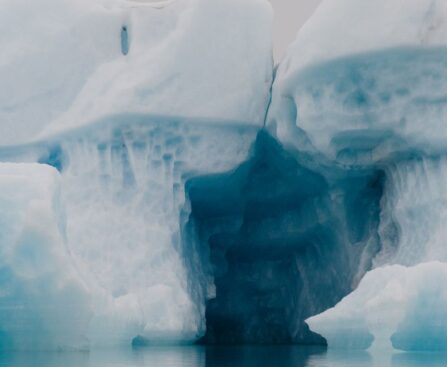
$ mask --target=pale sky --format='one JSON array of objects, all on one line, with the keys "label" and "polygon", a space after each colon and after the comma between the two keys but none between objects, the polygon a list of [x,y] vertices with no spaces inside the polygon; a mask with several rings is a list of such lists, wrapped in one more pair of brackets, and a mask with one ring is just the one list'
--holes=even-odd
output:
[{"label": "pale sky", "polygon": [[273,36],[275,61],[279,63],[288,45],[294,40],[299,29],[312,14],[321,1],[322,0],[270,0],[274,9],[275,14]]}]

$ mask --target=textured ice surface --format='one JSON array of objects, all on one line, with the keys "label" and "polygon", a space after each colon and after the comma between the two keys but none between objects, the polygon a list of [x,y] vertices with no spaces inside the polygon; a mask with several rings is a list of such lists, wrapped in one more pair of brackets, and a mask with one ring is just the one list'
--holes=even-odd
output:
[{"label": "textured ice surface", "polygon": [[445,31],[447,12],[447,5],[444,1],[394,0],[390,1],[346,0],[325,0],[300,31],[295,42],[291,46],[284,61],[279,65],[274,83],[272,100],[267,126],[286,144],[299,145],[299,149],[307,149],[299,140],[297,129],[305,132],[309,149],[314,148],[328,156],[339,160],[362,163],[382,159],[392,152],[404,150],[409,147],[432,150],[445,146],[446,137],[443,122],[446,117],[446,71],[447,56]]},{"label": "textured ice surface", "polygon": [[271,40],[271,8],[266,0],[218,0],[211,2],[204,0],[167,1],[164,6],[155,6],[150,2],[119,0],[46,0],[38,3],[19,0],[2,0],[0,19],[0,47],[3,51],[0,66],[0,118],[2,125],[0,144],[10,144],[29,141],[44,130],[46,134],[92,123],[115,115],[132,113],[202,118],[210,120],[262,125],[269,96],[272,71]]},{"label": "textured ice surface", "polygon": [[[320,152],[330,158],[343,163],[364,165],[380,162],[397,153],[420,151],[431,154],[437,154],[446,148],[446,130],[443,125],[447,115],[447,75],[445,66],[447,62],[447,48],[394,48],[346,57],[310,66],[295,73],[284,79],[275,81],[272,104],[269,114],[268,126],[286,144],[294,145],[301,149]],[[304,144],[300,138],[304,131],[307,140]]]},{"label": "textured ice surface", "polygon": [[224,174],[191,178],[185,185],[191,202],[191,216],[187,227],[198,234],[199,252],[209,265],[205,268],[214,280],[215,297],[207,302],[206,313],[207,332],[203,341],[209,343],[323,343],[322,338],[310,332],[303,319],[333,305],[352,290],[366,270],[370,269],[372,257],[380,250],[378,231],[380,203],[383,190],[383,172],[367,169],[349,170],[323,166],[312,158],[303,154],[295,155],[285,150],[266,133],[259,133],[252,156],[235,170]]},{"label": "textured ice surface", "polygon": [[0,314],[0,349],[18,348],[35,349],[51,349],[68,347],[81,348],[86,346],[85,332],[91,316],[91,298],[87,287],[81,279],[66,242],[65,215],[60,196],[60,177],[55,169],[46,165],[30,164],[10,164],[0,163]]},{"label": "textured ice surface", "polygon": [[446,341],[444,309],[447,301],[443,289],[447,269],[446,265],[447,257],[445,242],[446,235],[445,218],[447,214],[445,192],[447,185],[445,156],[434,159],[415,159],[400,163],[389,170],[384,198],[382,204],[381,235],[382,249],[373,260],[376,267],[386,264],[402,264],[410,267],[397,265],[380,267],[367,273],[357,289],[334,308],[307,320],[312,330],[318,332],[327,339],[330,347],[341,348],[357,348],[366,349],[372,345],[377,348],[391,347],[406,350],[444,350]]},{"label": "textured ice surface", "polygon": [[[207,290],[210,281],[199,272],[200,262],[195,252],[182,242],[181,231],[189,212],[184,189],[186,180],[195,175],[227,171],[245,159],[257,130],[250,126],[228,126],[162,119],[146,121],[140,123],[104,124],[98,128],[62,136],[51,141],[2,151],[3,158],[48,163],[60,170],[61,195],[65,208],[63,216],[66,240],[53,244],[66,248],[91,296],[91,318],[81,331],[87,346],[130,344],[135,337],[138,343],[177,343],[192,342],[205,333],[205,301],[210,295]],[[23,343],[13,347],[27,349],[30,345]],[[43,338],[41,348],[50,347]],[[67,343],[66,347],[77,347],[77,344]],[[18,298],[17,305],[27,301]],[[80,298],[80,309],[85,306]]]},{"label": "textured ice surface", "polygon": [[[182,232],[190,211],[184,184],[192,176],[228,171],[246,159],[257,132],[263,123],[270,95],[272,72],[271,37],[271,8],[266,0],[191,0],[166,2],[94,0],[48,0],[38,3],[2,0],[0,19],[0,45],[3,55],[0,64],[0,122],[0,161],[49,164],[60,172],[60,204],[66,209],[50,214],[59,220],[64,231],[45,245],[65,254],[66,258],[47,258],[48,262],[65,274],[58,274],[62,288],[65,277],[87,287],[69,295],[75,298],[72,304],[80,315],[66,307],[64,312],[74,317],[59,323],[57,314],[72,298],[57,293],[65,291],[48,281],[48,291],[39,293],[43,298],[54,299],[55,318],[49,317],[52,309],[26,295],[14,298],[15,306],[39,319],[25,328],[9,326],[7,307],[0,323],[0,331],[9,333],[5,340],[17,341],[0,347],[18,349],[74,348],[134,343],[191,343],[205,333],[205,302],[212,294],[212,281],[201,270],[201,261],[193,246],[183,241]],[[26,213],[26,189],[16,185],[17,196],[7,197],[20,214]],[[10,260],[11,271],[19,270],[22,259],[18,255]],[[30,173],[27,183],[40,188],[39,179]],[[14,218],[5,217],[5,225],[14,225]],[[29,282],[40,282],[38,275],[31,274]],[[71,333],[65,331],[69,322],[76,324]],[[47,263],[35,261],[36,272]],[[15,244],[8,239],[2,249]],[[76,270],[77,277],[71,276],[71,266]],[[25,280],[16,282],[22,288]]]},{"label": "textured ice surface", "polygon": [[[438,304],[436,282],[443,279],[443,264],[416,265],[433,260],[447,261],[444,239],[446,170],[447,49],[444,42],[446,5],[441,1],[396,0],[373,2],[362,0],[326,0],[302,31],[277,71],[266,125],[273,138],[261,130],[269,101],[272,70],[270,36],[271,10],[265,0],[190,0],[155,3],[145,1],[53,0],[29,4],[22,1],[1,0],[0,45],[3,54],[0,63],[0,161],[41,163],[37,165],[7,164],[0,166],[0,198],[5,211],[0,214],[2,265],[0,348],[27,349],[77,348],[122,344],[191,343],[203,336],[205,342],[246,343],[323,342],[322,338],[310,332],[303,320],[334,305],[355,288],[366,271],[376,267],[340,305],[310,320],[311,326],[335,345],[366,348],[371,344],[414,350],[415,344],[437,346],[443,341],[442,292]],[[426,334],[427,344],[418,342]]]},{"label": "textured ice surface", "polygon": [[446,195],[447,181],[447,163],[445,155],[435,158],[416,158],[402,162],[390,168],[387,176],[386,195],[382,204],[382,213],[381,234],[383,247],[380,253],[375,259],[376,266],[395,263],[410,266],[415,265],[421,262],[436,261],[447,262],[447,249],[445,245],[446,234],[447,199]]},{"label": "textured ice surface", "polygon": [[[191,175],[224,171],[244,160],[256,131],[248,126],[236,129],[161,120],[130,127],[102,128],[84,137],[63,139],[60,144],[66,166],[62,170],[62,181],[67,208],[67,226],[68,244],[75,258],[84,265],[88,279],[96,283],[122,305],[121,315],[135,318],[137,327],[131,331],[152,343],[167,341],[171,342],[192,341],[204,333],[204,303],[207,296],[201,292],[200,274],[196,274],[186,261],[193,262],[194,253],[185,252],[181,239],[181,211],[188,211],[185,201],[184,181]],[[107,333],[103,333],[100,327],[95,327],[100,342]]]},{"label": "textured ice surface", "polygon": [[[330,166],[351,169],[374,167],[384,173],[384,191],[380,202],[379,251],[375,254],[369,253],[373,268],[396,264],[411,266],[430,261],[447,261],[445,248],[446,184],[446,135],[445,122],[447,118],[447,53],[445,33],[446,4],[441,1],[338,1],[326,0],[303,28],[277,71],[266,127],[291,151],[304,151]],[[411,268],[395,267],[373,270],[355,291],[336,307],[309,321],[311,329],[326,337],[330,346],[366,348],[376,339],[376,346],[384,346],[392,335],[393,347],[404,349],[417,349],[415,335],[425,336],[424,320],[428,329],[441,321],[437,314],[438,305],[433,305],[433,318],[416,316],[419,311],[412,313],[413,305],[424,305],[428,311],[434,301],[422,289],[424,282],[438,283],[439,264],[423,266],[425,273]],[[419,349],[438,348],[442,336],[439,331],[427,331],[427,343],[420,343]],[[400,311],[409,320],[413,317],[414,323],[401,326],[399,316]],[[412,289],[412,281],[420,285],[419,291]],[[393,285],[397,282],[401,290],[393,293]],[[365,211],[358,207],[355,216]],[[374,296],[383,289],[384,296]],[[407,300],[400,303],[400,295]]]},{"label": "textured ice surface", "polygon": [[357,290],[345,298],[334,308],[306,320],[313,330],[325,336],[330,347],[366,349],[370,347],[383,349],[392,347],[403,350],[445,350],[447,337],[447,319],[445,315],[445,307],[447,303],[447,294],[444,286],[447,275],[447,267],[445,263],[435,262],[429,262],[410,267],[396,265],[379,268],[368,273],[361,282]]}]

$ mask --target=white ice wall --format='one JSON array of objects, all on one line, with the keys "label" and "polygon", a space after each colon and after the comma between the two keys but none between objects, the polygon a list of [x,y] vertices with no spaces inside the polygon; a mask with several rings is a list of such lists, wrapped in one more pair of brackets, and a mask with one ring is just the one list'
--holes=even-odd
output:
[{"label": "white ice wall", "polygon": [[[447,39],[446,34],[447,4],[441,0],[424,1],[420,0],[325,0],[301,30],[278,69],[273,87],[272,101],[266,127],[287,146],[309,152],[323,161],[354,168],[372,166],[385,172],[385,190],[382,202],[380,233],[382,249],[373,260],[374,267],[355,291],[334,308],[308,320],[311,328],[328,338],[329,346],[355,347],[366,348],[372,345],[392,346],[402,349],[429,349],[431,345],[441,345],[444,333],[435,327],[443,324],[436,311],[444,306],[442,294],[438,305],[433,298],[435,285],[442,278],[443,264],[437,265],[433,261],[446,261],[445,224],[445,176],[447,145],[447,93]],[[433,310],[433,318],[428,314],[421,315],[422,305]],[[417,333],[426,337],[426,343],[415,343]],[[385,268],[380,267],[393,264],[406,265]]]},{"label": "white ice wall", "polygon": [[55,169],[46,165],[30,164],[14,164],[0,163],[0,170],[0,349],[32,349],[83,348],[88,346],[86,331],[92,315],[92,300],[87,286],[82,279],[67,246],[65,231],[65,214],[60,195],[60,176]]},{"label": "white ice wall", "polygon": [[[268,0],[179,0],[160,3],[120,0],[47,0],[39,2],[0,0],[0,47],[2,54],[0,65],[0,161],[51,163],[60,169],[60,190],[65,212],[53,214],[63,222],[64,234],[45,245],[66,251],[67,258],[48,258],[60,272],[59,277],[71,279],[71,265],[78,271],[75,281],[86,285],[85,293],[78,295],[75,307],[89,316],[73,329],[76,337],[81,334],[84,347],[130,344],[135,336],[141,336],[149,343],[192,343],[204,333],[204,304],[207,298],[206,284],[195,278],[191,266],[198,262],[197,254],[184,253],[181,231],[189,209],[184,186],[187,179],[195,175],[218,173],[230,170],[246,159],[257,132],[262,126],[270,95],[272,72],[271,31],[272,12]],[[37,349],[78,348],[82,345],[69,332],[66,339],[56,329],[51,341],[42,337]],[[29,349],[34,347],[17,328],[10,332],[17,340],[16,349]],[[29,337],[37,338],[47,326],[53,327],[54,319],[44,317],[42,323],[29,331]],[[29,314],[48,312],[37,304],[29,303]],[[0,328],[9,328],[6,309]],[[122,53],[122,35],[128,42],[127,53]],[[34,175],[29,175],[29,185],[37,184]],[[16,200],[26,191],[19,185]],[[36,261],[36,273],[46,263]],[[8,217],[4,222],[9,225],[16,220]],[[5,248],[15,243],[5,239]],[[17,305],[27,301],[17,296]],[[11,262],[12,270],[21,263]],[[68,319],[59,323],[63,329]]]}]

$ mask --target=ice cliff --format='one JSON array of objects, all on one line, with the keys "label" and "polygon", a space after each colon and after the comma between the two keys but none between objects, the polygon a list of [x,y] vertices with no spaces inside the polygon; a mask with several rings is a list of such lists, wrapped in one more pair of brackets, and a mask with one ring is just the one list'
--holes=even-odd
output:
[{"label": "ice cliff", "polygon": [[[445,33],[446,5],[443,1],[336,1],[326,0],[301,31],[277,71],[267,127],[288,149],[303,151],[335,166],[349,167],[353,170],[368,168],[383,172],[383,193],[380,199],[380,218],[377,232],[379,245],[375,253],[368,253],[372,268],[356,290],[332,309],[306,320],[311,328],[325,337],[330,347],[359,348],[372,348],[392,347],[405,350],[444,349],[444,318],[442,314],[443,292],[436,284],[441,282],[444,264],[431,261],[446,261],[444,228],[445,208],[445,171],[447,102],[446,97],[446,72],[447,54]],[[353,278],[352,288],[356,288],[358,278]]]},{"label": "ice cliff", "polygon": [[[201,270],[201,260],[192,245],[183,244],[182,229],[190,211],[184,185],[189,177],[228,171],[246,159],[257,131],[262,127],[270,95],[272,64],[270,32],[272,13],[269,4],[264,0],[220,1],[191,0],[155,3],[143,1],[47,1],[39,3],[6,0],[1,2],[1,48],[0,79],[3,86],[0,101],[1,140],[0,157],[1,163],[4,211],[0,226],[2,251],[11,248],[1,265],[2,281],[0,327],[0,348],[24,349],[86,348],[97,346],[137,343],[191,343],[205,333],[205,301],[212,296],[213,281]],[[34,194],[44,210],[32,205]],[[41,164],[24,165],[20,162]]]},{"label": "ice cliff", "polygon": [[300,32],[281,64],[273,71],[271,51],[271,10],[266,0],[183,0],[158,2],[119,0],[47,0],[37,3],[1,0],[0,25],[0,82],[0,192],[0,349],[81,349],[122,344],[145,345],[163,343],[326,343],[331,347],[421,349],[444,348],[444,291],[436,284],[445,278],[446,165],[447,50],[445,44],[447,5],[441,1],[397,0],[325,0]]}]

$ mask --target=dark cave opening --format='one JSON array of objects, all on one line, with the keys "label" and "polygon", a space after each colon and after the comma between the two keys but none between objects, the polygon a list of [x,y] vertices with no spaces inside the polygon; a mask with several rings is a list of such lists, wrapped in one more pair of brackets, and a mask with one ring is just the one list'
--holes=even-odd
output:
[{"label": "dark cave opening", "polygon": [[303,154],[288,152],[266,132],[261,131],[255,142],[250,159],[232,171],[224,174],[191,178],[185,186],[192,207],[187,226],[195,232],[196,244],[195,251],[199,252],[201,272],[214,282],[215,294],[206,303],[206,335],[198,342],[206,344],[325,344],[325,339],[309,330],[304,320],[331,307],[352,290],[358,277],[371,267],[370,259],[381,249],[378,231],[380,216],[380,203],[383,193],[385,177],[382,171],[371,168],[348,168],[319,164]]}]

